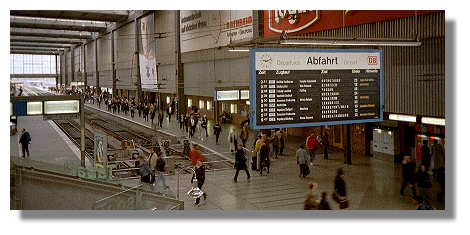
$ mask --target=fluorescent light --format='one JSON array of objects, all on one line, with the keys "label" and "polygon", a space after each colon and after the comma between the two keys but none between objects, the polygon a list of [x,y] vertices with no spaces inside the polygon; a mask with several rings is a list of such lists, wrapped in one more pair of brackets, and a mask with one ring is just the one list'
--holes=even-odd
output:
[{"label": "fluorescent light", "polygon": [[439,118],[423,117],[422,116],[421,121],[423,124],[427,124],[436,125],[445,126],[445,119]]},{"label": "fluorescent light", "polygon": [[416,122],[416,116],[407,115],[395,114],[389,114],[389,120],[403,121],[408,122]]},{"label": "fluorescent light", "polygon": [[249,52],[249,49],[235,48],[229,48],[228,51],[231,52]]},{"label": "fluorescent light", "polygon": [[306,45],[329,46],[421,46],[421,42],[413,41],[349,41],[345,40],[333,41],[328,41],[320,40],[322,41],[314,40],[284,40],[279,43],[285,45]]}]

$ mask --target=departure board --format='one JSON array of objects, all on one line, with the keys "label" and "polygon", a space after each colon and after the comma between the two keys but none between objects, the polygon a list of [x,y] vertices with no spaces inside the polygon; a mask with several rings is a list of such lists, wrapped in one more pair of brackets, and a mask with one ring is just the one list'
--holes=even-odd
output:
[{"label": "departure board", "polygon": [[339,50],[317,49],[280,49],[258,48],[250,50],[251,68],[250,101],[252,114],[250,120],[252,128],[259,129],[328,125],[383,121],[382,73],[381,50],[361,50],[347,49]]}]

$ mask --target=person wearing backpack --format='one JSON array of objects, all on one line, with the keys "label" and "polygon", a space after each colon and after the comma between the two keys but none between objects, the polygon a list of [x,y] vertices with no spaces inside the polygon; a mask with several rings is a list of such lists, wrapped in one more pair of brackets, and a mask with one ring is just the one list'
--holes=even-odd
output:
[{"label": "person wearing backpack", "polygon": [[248,181],[250,179],[250,175],[248,170],[247,169],[246,161],[247,161],[246,157],[246,153],[244,149],[242,144],[239,144],[237,151],[235,155],[235,163],[234,167],[236,168],[236,172],[234,178],[234,182],[237,182],[238,175],[240,170],[244,170],[246,173]]},{"label": "person wearing backpack", "polygon": [[22,157],[25,158],[25,152],[26,152],[28,157],[30,157],[29,146],[29,145],[31,141],[31,137],[29,133],[23,127],[22,132],[22,134],[20,138],[19,143],[21,144],[22,150]]},{"label": "person wearing backpack", "polygon": [[166,185],[166,184],[164,175],[166,162],[165,161],[163,158],[163,151],[162,153],[161,151],[157,153],[156,170],[156,174],[155,176],[157,177],[155,181],[155,185],[158,185],[158,183],[161,179],[164,188],[167,189],[170,187]]}]

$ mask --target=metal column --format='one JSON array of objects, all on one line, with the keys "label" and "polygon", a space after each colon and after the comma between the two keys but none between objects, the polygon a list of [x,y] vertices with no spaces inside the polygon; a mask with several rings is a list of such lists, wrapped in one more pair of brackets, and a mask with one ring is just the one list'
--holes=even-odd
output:
[{"label": "metal column", "polygon": [[72,47],[70,48],[71,52],[71,81],[75,82],[75,58],[74,47]]},{"label": "metal column", "polygon": [[184,94],[184,80],[183,67],[181,61],[181,56],[180,33],[180,11],[178,10],[176,11],[175,12],[175,54],[176,84],[176,95],[178,103],[178,107],[179,113],[186,113],[186,103],[187,101]]},{"label": "metal column", "polygon": [[80,143],[81,161],[81,165],[82,167],[86,167],[85,164],[85,123],[84,104],[84,94],[82,93],[80,98],[80,102],[79,106],[80,110]]},{"label": "metal column", "polygon": [[111,31],[111,55],[112,73],[112,93],[115,94],[116,94],[117,84],[116,86],[117,81],[116,76],[115,56],[114,49],[115,51],[114,35],[114,31]]},{"label": "metal column", "polygon": [[58,67],[58,55],[55,55],[55,66],[56,72],[55,70],[56,76],[56,89],[58,89],[59,81],[60,73]]},{"label": "metal column", "polygon": [[139,43],[141,39],[139,32],[139,25],[140,21],[137,19],[133,22],[135,22],[135,36],[136,34],[135,41],[135,47],[136,67],[136,83],[135,83],[137,87],[137,102],[141,102],[143,100],[142,87],[141,80],[140,67],[139,48]]},{"label": "metal column", "polygon": [[95,74],[96,84],[96,88],[98,91],[98,96],[101,92],[99,80],[98,62],[98,38],[96,38],[95,41]]},{"label": "metal column", "polygon": [[84,87],[87,88],[88,84],[87,79],[87,68],[86,55],[87,57],[86,52],[86,47],[84,43],[83,46],[83,57],[84,69],[83,74],[84,78],[83,79],[84,83]]},{"label": "metal column", "polygon": [[68,70],[67,66],[68,68],[67,63],[67,50],[64,50],[64,85],[67,86],[68,82]]},{"label": "metal column", "polygon": [[343,124],[344,132],[343,130],[344,148],[344,164],[348,164],[350,165],[352,164],[351,159],[351,148],[350,129],[351,124],[345,124],[344,126]]}]

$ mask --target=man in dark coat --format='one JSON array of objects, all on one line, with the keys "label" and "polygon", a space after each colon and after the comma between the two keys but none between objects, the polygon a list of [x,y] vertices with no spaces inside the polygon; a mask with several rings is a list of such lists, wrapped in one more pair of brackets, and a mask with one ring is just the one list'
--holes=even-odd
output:
[{"label": "man in dark coat", "polygon": [[416,196],[416,191],[414,183],[414,178],[416,166],[416,163],[412,160],[410,156],[405,156],[403,161],[402,172],[403,179],[400,191],[400,195],[404,196],[404,190],[407,186],[411,186],[413,194],[413,196]]},{"label": "man in dark coat", "polygon": [[238,147],[237,151],[235,155],[235,164],[236,172],[234,178],[234,182],[237,182],[238,175],[240,170],[244,170],[246,172],[247,178],[248,179],[250,179],[250,175],[248,170],[247,169],[246,160],[247,162],[246,155],[246,154],[242,144],[239,144]]},{"label": "man in dark coat", "polygon": [[427,169],[429,169],[431,161],[431,157],[430,150],[428,146],[428,141],[426,140],[424,140],[421,148],[422,160],[421,164],[425,166],[426,166]]},{"label": "man in dark coat", "polygon": [[213,128],[214,134],[216,138],[216,144],[218,144],[219,137],[222,130],[222,129],[219,123],[217,122],[214,126]]},{"label": "man in dark coat", "polygon": [[22,130],[22,134],[20,138],[19,143],[21,144],[22,150],[22,157],[25,158],[25,152],[27,153],[28,157],[30,156],[29,149],[29,145],[31,141],[31,137],[29,133],[23,128]]},{"label": "man in dark coat", "polygon": [[[198,160],[196,164],[195,171],[195,175],[193,174],[191,181],[192,184],[194,182],[192,181],[196,178],[197,180],[198,188],[202,190],[202,187],[204,183],[205,179],[205,168],[201,161]],[[194,204],[196,207],[199,203],[200,202],[200,198],[197,198],[195,204]],[[207,195],[204,191],[203,196],[205,201],[207,197]]]},{"label": "man in dark coat", "polygon": [[260,157],[260,175],[263,175],[263,171],[264,167],[267,167],[267,172],[269,175],[270,165],[269,153],[270,154],[269,144],[265,141],[261,146],[259,155]]}]

